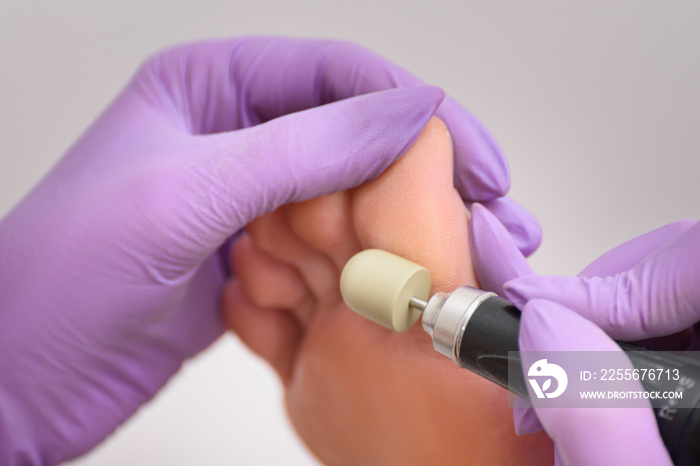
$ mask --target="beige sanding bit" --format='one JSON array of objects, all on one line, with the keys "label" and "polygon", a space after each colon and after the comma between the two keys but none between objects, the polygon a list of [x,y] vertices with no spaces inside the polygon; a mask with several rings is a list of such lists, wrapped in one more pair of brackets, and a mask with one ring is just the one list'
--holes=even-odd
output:
[{"label": "beige sanding bit", "polygon": [[369,249],[360,252],[351,258],[343,269],[340,281],[341,294],[347,305],[356,312],[390,329],[400,332],[408,330],[419,318],[429,296],[431,285],[431,278],[427,269],[411,261],[379,249]]}]

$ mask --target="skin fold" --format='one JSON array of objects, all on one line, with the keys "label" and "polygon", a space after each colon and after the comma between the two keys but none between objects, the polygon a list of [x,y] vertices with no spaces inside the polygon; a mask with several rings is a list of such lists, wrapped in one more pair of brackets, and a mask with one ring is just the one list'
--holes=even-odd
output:
[{"label": "skin fold", "polygon": [[452,148],[447,128],[434,117],[408,152],[377,179],[359,188],[280,208],[253,221],[233,249],[232,258],[235,279],[228,283],[222,298],[222,310],[226,324],[252,350],[275,368],[286,390],[286,405],[291,421],[307,446],[325,463],[335,465],[514,464],[548,464],[553,462],[552,444],[542,432],[522,437],[516,437],[505,390],[459,367],[433,350],[431,340],[418,323],[405,333],[394,333],[352,312],[341,300],[338,284],[342,267],[353,254],[367,248],[383,249],[424,265],[432,274],[432,291],[451,291],[462,285],[477,285],[468,244],[468,212],[453,185]]}]

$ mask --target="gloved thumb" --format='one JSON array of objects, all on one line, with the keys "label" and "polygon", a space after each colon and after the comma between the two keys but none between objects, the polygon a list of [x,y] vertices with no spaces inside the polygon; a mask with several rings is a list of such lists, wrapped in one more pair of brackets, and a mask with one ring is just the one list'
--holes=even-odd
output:
[{"label": "gloved thumb", "polygon": [[520,309],[532,298],[542,298],[562,304],[594,322],[614,339],[630,341],[673,334],[694,324],[700,319],[700,289],[697,285],[700,273],[700,222],[696,222],[692,227],[683,229],[681,233],[638,262],[632,268],[607,277],[577,277],[539,276],[523,277],[507,283],[504,288],[507,296]]},{"label": "gloved thumb", "polygon": [[395,89],[367,94],[284,116],[247,129],[207,136],[208,150],[214,157],[211,174],[217,181],[220,194],[209,207],[211,212],[219,217],[223,239],[255,218],[284,204],[298,202],[355,187],[376,177],[403,154],[413,144],[445,96],[441,89],[428,86]]}]

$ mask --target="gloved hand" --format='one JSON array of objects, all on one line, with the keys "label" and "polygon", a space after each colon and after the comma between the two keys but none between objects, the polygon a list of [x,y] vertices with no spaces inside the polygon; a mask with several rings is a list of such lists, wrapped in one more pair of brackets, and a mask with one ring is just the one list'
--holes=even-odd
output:
[{"label": "gloved hand", "polygon": [[[77,456],[96,444],[154,395],[184,361],[214,341],[224,330],[218,311],[218,294],[226,276],[223,243],[252,219],[283,204],[350,188],[377,176],[411,145],[444,97],[441,90],[427,86],[383,58],[355,45],[339,42],[251,37],[191,44],[160,53],[147,62],[124,91],[41,182],[0,224],[0,464],[52,464]],[[478,121],[453,101],[447,101],[438,112],[453,133],[460,186],[465,199],[490,201],[506,223],[530,225],[517,241],[528,252],[540,241],[536,221],[503,196],[508,186],[507,167],[494,141]],[[408,87],[349,98],[355,95],[403,86]]]},{"label": "gloved hand", "polygon": [[[700,318],[700,291],[697,285],[700,275],[700,222],[686,220],[670,224],[634,239],[610,251],[595,261],[576,277],[535,276],[497,220],[477,204],[473,209],[471,228],[472,253],[478,277],[483,287],[505,296],[522,310],[520,344],[521,351],[592,350],[620,350],[611,338],[625,341],[662,337],[666,339],[646,342],[685,349],[699,341],[691,328]],[[670,459],[659,434],[651,409],[534,409],[543,427],[554,441],[558,460],[564,464],[670,464]],[[538,430],[539,424],[531,411],[521,402],[515,413],[516,428],[521,434]]]}]

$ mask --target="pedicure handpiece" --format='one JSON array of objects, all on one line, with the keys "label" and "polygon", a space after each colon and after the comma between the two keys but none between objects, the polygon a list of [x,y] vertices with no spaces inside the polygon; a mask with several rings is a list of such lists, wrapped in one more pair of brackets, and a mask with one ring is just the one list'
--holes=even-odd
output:
[{"label": "pedicure handpiece", "polygon": [[[431,278],[427,269],[406,259],[381,250],[369,249],[356,254],[346,265],[341,276],[340,287],[343,299],[350,308],[373,321],[397,332],[408,330],[420,317],[423,329],[432,337],[434,349],[460,365],[528,400],[529,396],[519,358],[519,343],[520,311],[509,302],[492,293],[466,286],[461,287],[450,293],[439,292],[430,297]],[[700,364],[697,360],[672,353],[655,351],[625,342],[618,342],[637,369],[677,369],[688,383],[683,395],[684,405],[696,408],[678,408],[670,415],[666,405],[652,403],[661,435],[675,463],[679,465],[700,464]],[[668,380],[647,380],[641,382],[647,391],[674,391],[678,382]]]}]

